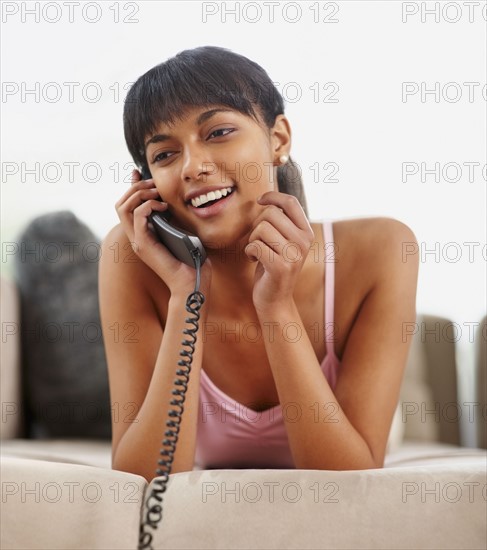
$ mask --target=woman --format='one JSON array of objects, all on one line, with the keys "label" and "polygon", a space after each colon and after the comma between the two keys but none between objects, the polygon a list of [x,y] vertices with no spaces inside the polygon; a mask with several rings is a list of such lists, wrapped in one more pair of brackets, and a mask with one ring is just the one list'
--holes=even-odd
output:
[{"label": "woman", "polygon": [[[418,259],[402,260],[402,244],[417,242],[408,226],[390,217],[355,219],[322,223],[309,223],[301,179],[290,157],[291,133],[281,97],[264,70],[253,62],[226,49],[208,46],[184,51],[141,76],[128,93],[124,115],[125,140],[136,165],[148,170],[153,178],[144,181],[135,170],[131,187],[115,205],[120,221],[104,239],[100,269],[100,306],[109,372],[113,427],[112,467],[154,479],[167,420],[186,317],[185,301],[195,287],[195,270],[175,258],[155,237],[147,221],[150,212],[170,210],[175,224],[200,238],[209,257],[202,266],[200,291],[205,295],[172,472],[191,471],[195,464],[203,468],[284,468],[345,470],[383,467],[387,441],[410,344],[403,334],[404,324],[414,322]],[[207,193],[226,189],[226,197]]]}]

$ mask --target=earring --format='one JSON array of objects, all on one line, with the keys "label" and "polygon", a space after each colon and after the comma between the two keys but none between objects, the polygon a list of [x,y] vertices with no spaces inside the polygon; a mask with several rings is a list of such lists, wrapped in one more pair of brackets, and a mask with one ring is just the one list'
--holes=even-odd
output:
[{"label": "earring", "polygon": [[279,159],[282,164],[286,164],[287,163],[289,159],[288,155],[282,154],[284,155],[281,155]]}]

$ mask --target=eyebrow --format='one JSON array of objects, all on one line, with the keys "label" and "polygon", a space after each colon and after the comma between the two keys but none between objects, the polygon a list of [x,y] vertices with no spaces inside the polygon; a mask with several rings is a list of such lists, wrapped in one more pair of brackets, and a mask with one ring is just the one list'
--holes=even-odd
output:
[{"label": "eyebrow", "polygon": [[[204,112],[199,115],[195,123],[199,126],[219,112],[232,112],[232,109],[218,108],[210,110]],[[152,143],[158,143],[163,142],[170,139],[172,137],[167,134],[158,134],[153,136],[147,141],[145,145],[145,150]]]}]

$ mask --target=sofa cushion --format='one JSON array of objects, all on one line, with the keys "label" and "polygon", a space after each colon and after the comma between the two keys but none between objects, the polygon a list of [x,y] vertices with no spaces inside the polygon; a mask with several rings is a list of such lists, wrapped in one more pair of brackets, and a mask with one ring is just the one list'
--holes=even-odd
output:
[{"label": "sofa cushion", "polygon": [[[155,535],[154,548],[264,548],[381,549],[454,548],[482,549],[486,547],[485,512],[485,468],[487,453],[478,449],[461,448],[443,444],[405,444],[387,459],[385,468],[353,471],[287,470],[250,469],[200,470],[172,474],[163,499],[163,520]],[[113,470],[8,457],[2,458],[2,529],[0,547],[7,549],[85,548],[108,549],[135,549],[137,545],[140,510],[148,497],[146,481],[140,476]]]},{"label": "sofa cushion", "polygon": [[21,343],[27,425],[31,427],[28,437],[72,437],[111,438],[110,404],[107,368],[99,314],[98,295],[98,263],[100,252],[100,243],[91,230],[70,211],[59,211],[40,216],[31,221],[18,238],[19,248],[14,258],[14,266],[21,302]]},{"label": "sofa cushion", "polygon": [[[398,466],[357,471],[245,469],[239,470],[208,470],[177,473],[173,475],[164,495],[162,524],[154,534],[154,548],[162,549],[245,548],[274,549],[417,549],[421,548],[466,549],[485,549],[487,541],[487,532],[485,528],[485,468],[487,453],[478,450],[430,446],[425,445],[421,456],[414,457],[415,451],[395,462]],[[406,464],[408,457],[413,465]],[[149,491],[155,486],[152,480]]]}]

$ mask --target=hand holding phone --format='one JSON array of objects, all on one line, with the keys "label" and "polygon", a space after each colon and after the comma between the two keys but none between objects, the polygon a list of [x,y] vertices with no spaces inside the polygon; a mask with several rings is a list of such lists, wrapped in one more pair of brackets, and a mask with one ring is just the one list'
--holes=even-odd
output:
[{"label": "hand holding phone", "polygon": [[[202,265],[206,259],[206,252],[199,238],[184,231],[170,222],[172,215],[168,212],[161,212],[153,211],[151,215],[149,216],[155,233],[158,238],[177,259],[192,267],[196,267],[195,262],[194,255],[198,253],[200,257],[200,265]],[[151,174],[144,167],[141,171],[142,179],[146,180],[151,178]]]}]

